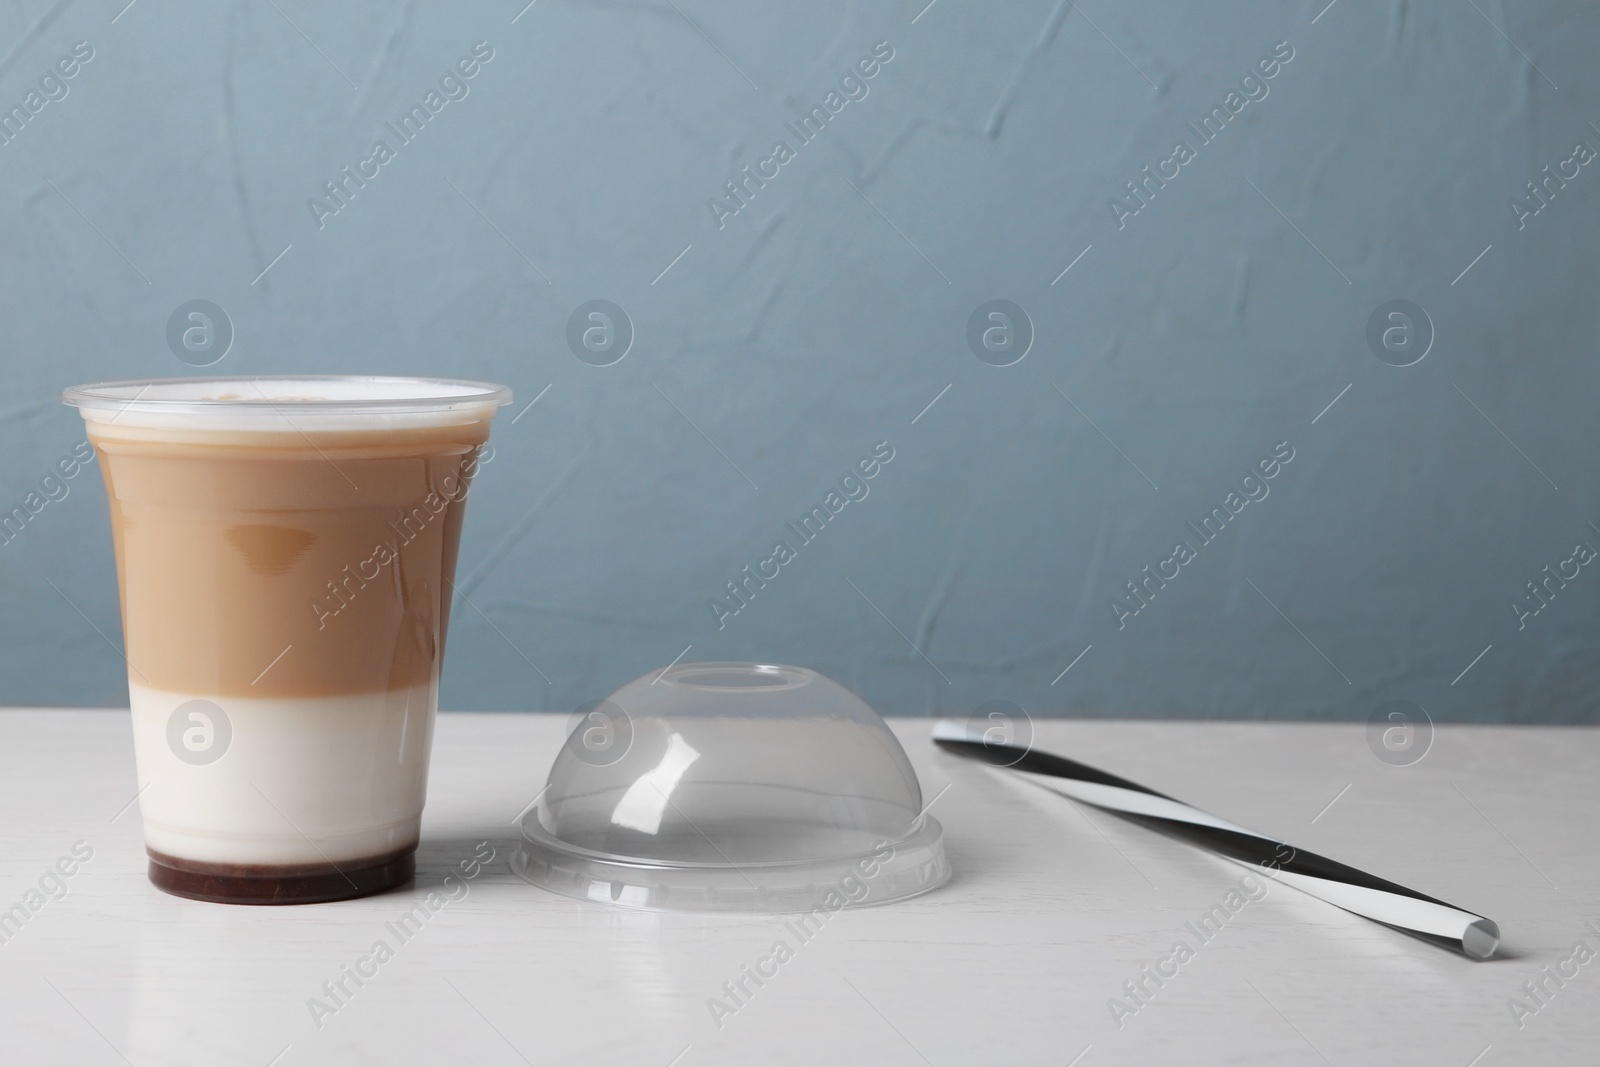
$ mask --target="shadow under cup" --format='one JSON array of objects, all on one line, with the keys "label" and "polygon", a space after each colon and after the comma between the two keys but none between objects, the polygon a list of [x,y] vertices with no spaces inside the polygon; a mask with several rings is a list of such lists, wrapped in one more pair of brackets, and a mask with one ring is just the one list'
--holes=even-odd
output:
[{"label": "shadow under cup", "polygon": [[465,497],[478,466],[493,457],[486,444],[494,411],[511,400],[508,388],[483,383],[426,379],[315,376],[298,378],[214,378],[101,383],[67,389],[63,399],[80,408],[108,490],[121,602],[142,816],[153,884],[179,896],[229,903],[286,904],[347,899],[409,882],[414,865]]}]

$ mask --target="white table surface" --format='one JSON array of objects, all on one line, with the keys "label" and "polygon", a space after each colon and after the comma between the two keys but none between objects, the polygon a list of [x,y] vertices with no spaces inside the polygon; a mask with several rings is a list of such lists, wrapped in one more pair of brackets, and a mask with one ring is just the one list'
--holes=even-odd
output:
[{"label": "white table surface", "polygon": [[[1507,1002],[1581,940],[1600,953],[1600,868],[1600,731],[1589,728],[1440,727],[1428,756],[1412,767],[1388,767],[1368,750],[1362,725],[1042,722],[1036,744],[1124,775],[1260,830],[1490,916],[1503,928],[1503,957],[1477,964],[1279,887],[1246,907],[1118,1029],[1107,1004],[1238,882],[1243,869],[1043,790],[1025,779],[936,752],[925,720],[893,720],[930,798],[950,784],[935,806],[956,873],[943,889],[906,903],[839,913],[719,1028],[707,1002],[784,934],[782,917],[643,914],[553,896],[518,881],[505,863],[517,837],[509,822],[540,790],[566,721],[558,716],[451,714],[440,716],[416,887],[360,901],[289,908],[233,907],[174,899],[147,884],[137,806],[125,810],[136,789],[126,711],[0,710],[0,910],[19,900],[80,840],[94,855],[0,950],[0,1064],[269,1065],[356,1064],[981,1064],[1410,1064],[1600,1063],[1600,955],[1517,1025]],[[307,1001],[359,957],[484,839],[497,858],[318,1028]]]}]

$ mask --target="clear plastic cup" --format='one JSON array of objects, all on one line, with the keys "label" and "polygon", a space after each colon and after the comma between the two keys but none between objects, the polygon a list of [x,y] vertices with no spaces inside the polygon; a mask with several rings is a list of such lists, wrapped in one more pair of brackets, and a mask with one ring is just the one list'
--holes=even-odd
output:
[{"label": "clear plastic cup", "polygon": [[304,903],[362,896],[404,883],[412,878],[465,498],[478,467],[493,458],[487,443],[491,418],[511,397],[502,385],[423,378],[312,376],[182,379],[98,383],[66,389],[63,400],[80,408],[107,487],[118,574],[138,777],[151,882],[176,895],[230,903]]}]

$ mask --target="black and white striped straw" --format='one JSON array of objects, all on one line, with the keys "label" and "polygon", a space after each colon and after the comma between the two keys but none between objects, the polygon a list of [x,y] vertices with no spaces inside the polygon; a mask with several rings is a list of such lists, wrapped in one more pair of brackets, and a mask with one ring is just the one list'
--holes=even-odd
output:
[{"label": "black and white striped straw", "polygon": [[1262,868],[1277,880],[1345,910],[1482,961],[1491,957],[1499,946],[1499,929],[1493,921],[1371,874],[1259,834],[1133,782],[1051,753],[985,740],[982,732],[962,722],[944,719],[935,725],[932,738],[942,749],[984,762],[1057,779],[1056,788],[1068,797],[1107,810],[1198,845],[1244,865]]}]

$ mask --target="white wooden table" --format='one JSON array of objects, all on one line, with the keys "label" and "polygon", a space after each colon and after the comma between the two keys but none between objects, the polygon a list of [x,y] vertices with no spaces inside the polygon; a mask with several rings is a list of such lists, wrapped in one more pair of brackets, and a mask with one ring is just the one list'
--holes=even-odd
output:
[{"label": "white wooden table", "polygon": [[[951,784],[935,806],[956,873],[946,888],[907,903],[838,914],[718,1027],[707,1003],[784,935],[781,917],[642,914],[559,898],[517,881],[505,863],[517,837],[510,823],[541,788],[565,721],[555,716],[451,714],[440,717],[416,887],[355,902],[292,908],[228,907],[170,898],[146,883],[126,711],[0,710],[0,910],[38,890],[44,903],[0,943],[0,1063],[96,1065],[605,1064],[1157,1064],[1600,1064],[1600,956],[1535,1002],[1521,988],[1583,941],[1599,953],[1600,871],[1600,730],[1443,726],[1421,763],[1392,768],[1369,752],[1361,725],[1042,722],[1037,744],[1122,774],[1236,820],[1495,918],[1504,932],[1504,958],[1477,964],[1278,887],[1245,906],[1119,1026],[1107,1004],[1180,937],[1239,882],[1243,869],[1056,796],[1018,777],[935,752],[924,720],[894,720],[929,798]],[[390,926],[484,840],[497,857],[403,943]],[[330,1014],[307,1006],[383,939],[399,947]],[[48,873],[76,847],[93,855],[58,883]],[[1513,1019],[1512,997],[1539,1009]]]}]

